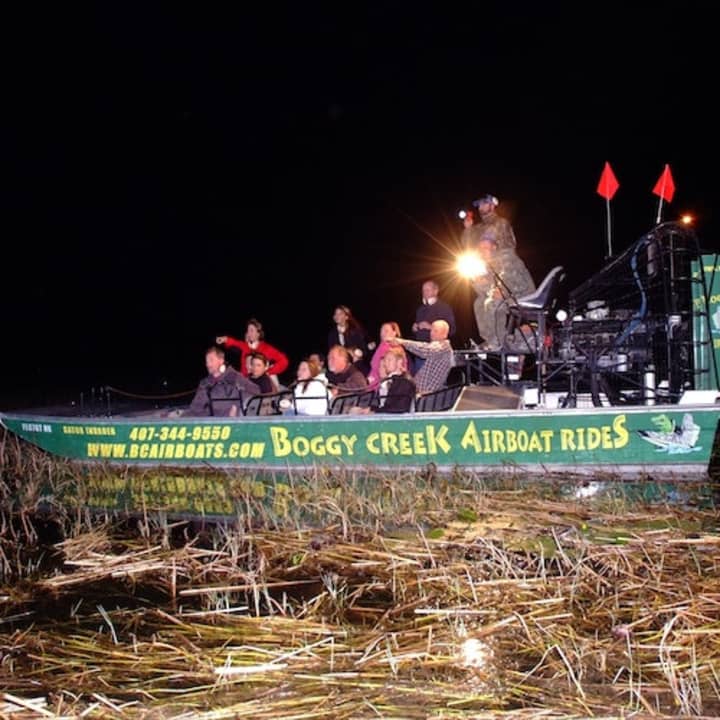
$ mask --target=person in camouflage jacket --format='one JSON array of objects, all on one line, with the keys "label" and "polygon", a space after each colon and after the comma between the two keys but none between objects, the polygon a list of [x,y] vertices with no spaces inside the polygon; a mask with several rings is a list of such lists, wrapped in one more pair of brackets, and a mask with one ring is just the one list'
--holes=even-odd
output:
[{"label": "person in camouflage jacket", "polygon": [[479,216],[478,222],[472,226],[472,233],[477,243],[483,237],[491,239],[496,245],[499,250],[510,249],[515,250],[517,246],[515,234],[510,222],[495,211],[500,201],[494,196],[487,194],[474,201],[473,205],[477,208]]},{"label": "person in camouflage jacket", "polygon": [[477,327],[483,341],[483,349],[496,352],[502,348],[516,350],[522,343],[523,338],[513,336],[518,330],[508,336],[508,324],[509,306],[518,298],[533,292],[537,288],[525,264],[512,247],[499,248],[495,242],[491,232],[486,232],[478,244],[478,250],[488,269],[487,273],[474,279],[473,287],[477,295],[474,304],[474,310]]}]

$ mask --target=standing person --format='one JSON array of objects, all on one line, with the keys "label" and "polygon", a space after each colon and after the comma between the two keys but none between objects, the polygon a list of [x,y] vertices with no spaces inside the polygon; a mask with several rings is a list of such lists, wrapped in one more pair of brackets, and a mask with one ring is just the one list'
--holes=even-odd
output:
[{"label": "standing person", "polygon": [[370,371],[367,378],[370,387],[374,387],[378,385],[383,378],[381,371],[381,362],[384,355],[391,346],[390,339],[401,336],[401,331],[398,323],[393,321],[382,323],[380,330],[380,342],[373,354],[370,363]]},{"label": "standing person", "polygon": [[[444,320],[448,326],[448,337],[451,338],[456,333],[456,325],[454,312],[451,306],[439,297],[439,286],[437,282],[429,279],[422,284],[422,303],[416,308],[415,319],[412,328],[414,340],[425,343],[431,342],[431,327],[433,322],[437,320]],[[415,376],[421,369],[425,359],[415,355],[412,359],[411,371]]]},{"label": "standing person", "polygon": [[444,320],[448,323],[449,333],[448,337],[455,335],[456,327],[454,312],[451,306],[439,297],[439,284],[433,280],[426,280],[422,286],[422,303],[416,308],[415,319],[412,328],[415,340],[422,342],[429,342],[431,326],[435,320]]},{"label": "standing person", "polygon": [[370,350],[366,330],[354,316],[348,306],[338,304],[333,311],[333,325],[328,333],[328,350],[337,344],[343,346],[351,353],[352,361],[365,377],[370,372]]},{"label": "standing person", "polygon": [[481,348],[488,352],[497,352],[503,349],[512,349],[517,343],[514,338],[507,337],[507,328],[509,309],[509,302],[533,292],[535,288],[535,284],[527,268],[512,247],[498,248],[493,238],[494,234],[490,231],[479,240],[478,251],[488,270],[485,274],[473,279],[473,288],[477,295],[474,304],[474,312],[478,329],[483,341]]},{"label": "standing person", "polygon": [[413,375],[418,393],[433,392],[444,387],[453,364],[454,358],[453,348],[449,339],[449,323],[445,320],[435,320],[431,325],[429,342],[416,341],[399,338],[391,340],[391,344],[401,345],[409,352],[425,359],[425,361],[419,371]]},{"label": "standing person", "polygon": [[249,375],[249,357],[252,352],[261,352],[267,359],[269,364],[268,373],[276,391],[282,387],[278,376],[282,375],[289,367],[289,361],[287,355],[265,341],[263,326],[257,319],[252,318],[247,321],[245,334],[243,341],[227,335],[219,336],[215,339],[218,345],[224,345],[229,348],[238,348],[241,353],[238,369],[245,378]]},{"label": "standing person", "polygon": [[200,381],[195,394],[188,408],[180,413],[184,416],[197,417],[212,416],[235,417],[242,414],[242,405],[250,397],[259,393],[257,387],[234,369],[226,364],[224,350],[213,345],[206,351],[205,360],[208,375]]},{"label": "standing person", "polygon": [[481,237],[487,237],[494,241],[499,250],[511,249],[515,250],[517,243],[513,229],[509,221],[504,217],[498,214],[496,210],[499,204],[498,198],[490,194],[485,194],[472,203],[478,209],[479,221],[472,228],[472,235],[478,242]]}]

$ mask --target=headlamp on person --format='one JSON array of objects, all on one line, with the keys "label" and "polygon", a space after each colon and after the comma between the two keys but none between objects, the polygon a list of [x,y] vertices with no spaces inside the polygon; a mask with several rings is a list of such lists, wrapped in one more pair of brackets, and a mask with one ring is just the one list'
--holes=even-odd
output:
[{"label": "headlamp on person", "polygon": [[489,204],[496,208],[499,204],[498,198],[493,195],[489,194],[485,194],[477,199],[472,203],[474,207],[478,207],[483,204]]}]

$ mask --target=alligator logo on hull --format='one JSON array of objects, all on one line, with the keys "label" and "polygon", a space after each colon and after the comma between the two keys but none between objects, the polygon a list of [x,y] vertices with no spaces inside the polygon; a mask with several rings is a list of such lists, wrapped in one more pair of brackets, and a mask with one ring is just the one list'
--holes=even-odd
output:
[{"label": "alligator logo on hull", "polygon": [[693,452],[701,449],[701,445],[696,447],[700,432],[700,426],[694,422],[692,414],[684,413],[680,426],[666,414],[656,416],[650,419],[656,426],[657,430],[638,430],[639,437],[658,447],[658,451],[663,451],[669,454],[676,454]]}]

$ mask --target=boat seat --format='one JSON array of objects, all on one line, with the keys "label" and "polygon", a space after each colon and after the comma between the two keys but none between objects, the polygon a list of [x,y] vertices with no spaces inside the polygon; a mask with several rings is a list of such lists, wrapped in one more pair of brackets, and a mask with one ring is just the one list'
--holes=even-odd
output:
[{"label": "boat seat", "polygon": [[517,298],[515,307],[521,311],[530,313],[537,312],[547,312],[553,309],[554,305],[557,303],[559,286],[565,280],[565,271],[563,266],[556,266],[547,274],[539,286],[533,292]]},{"label": "boat seat", "polygon": [[354,407],[365,408],[373,407],[377,397],[377,391],[374,389],[367,389],[353,393],[346,393],[335,397],[330,404],[328,413],[332,415],[349,414]]},{"label": "boat seat", "polygon": [[450,410],[455,404],[462,390],[466,385],[463,383],[457,383],[437,390],[419,395],[415,401],[415,412],[434,412]]},{"label": "boat seat", "polygon": [[509,307],[510,318],[508,328],[510,335],[522,325],[526,324],[531,327],[533,335],[533,342],[527,342],[529,351],[535,355],[537,374],[538,392],[544,394],[544,382],[548,357],[547,330],[547,320],[555,310],[559,299],[561,287],[566,277],[564,266],[555,266],[549,272],[534,292],[517,298]]}]

